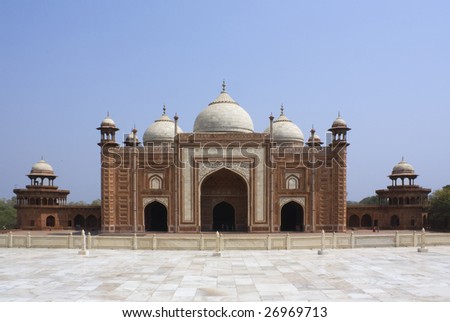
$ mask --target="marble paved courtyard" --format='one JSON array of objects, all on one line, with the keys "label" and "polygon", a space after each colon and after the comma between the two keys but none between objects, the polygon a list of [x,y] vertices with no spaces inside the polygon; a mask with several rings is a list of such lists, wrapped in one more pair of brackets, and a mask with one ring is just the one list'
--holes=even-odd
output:
[{"label": "marble paved courtyard", "polygon": [[427,253],[418,253],[416,248],[392,248],[329,250],[322,256],[317,255],[317,250],[265,251],[225,251],[216,257],[212,252],[190,251],[91,250],[89,256],[78,255],[78,249],[0,249],[0,301],[63,301],[67,302],[82,301],[256,301],[450,301],[450,247],[430,247]]}]

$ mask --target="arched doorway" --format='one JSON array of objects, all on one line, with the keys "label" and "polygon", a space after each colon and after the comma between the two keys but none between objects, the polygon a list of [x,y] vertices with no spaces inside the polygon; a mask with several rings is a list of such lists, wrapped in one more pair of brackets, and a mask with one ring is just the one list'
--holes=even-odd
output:
[{"label": "arched doorway", "polygon": [[161,231],[168,232],[167,215],[167,208],[162,204],[156,201],[155,201],[145,206],[145,231]]},{"label": "arched doorway", "polygon": [[244,179],[236,173],[230,170],[223,168],[211,174],[205,178],[201,184],[201,227],[202,231],[232,230],[237,231],[248,231],[248,196],[247,185]]},{"label": "arched doorway", "polygon": [[53,216],[48,216],[46,219],[46,226],[49,227],[54,227],[55,225],[55,217]]},{"label": "arched doorway", "polygon": [[86,229],[89,230],[97,230],[98,228],[98,223],[97,218],[93,215],[89,215],[86,219]]},{"label": "arched doorway", "polygon": [[356,215],[351,215],[349,219],[349,224],[347,225],[351,228],[356,228],[360,227],[360,221],[358,216]]},{"label": "arched doorway", "polygon": [[372,227],[372,219],[370,215],[366,214],[361,218],[361,227]]},{"label": "arched doorway", "polygon": [[392,217],[391,215],[391,227],[394,228],[399,227],[400,225],[400,221],[398,216],[397,215],[393,215]]},{"label": "arched doorway", "polygon": [[280,231],[304,231],[304,217],[303,210],[302,206],[295,202],[291,201],[283,206],[281,210],[281,224]]},{"label": "arched doorway", "polygon": [[232,205],[226,202],[222,202],[218,204],[213,208],[213,231],[235,231],[235,211]]},{"label": "arched doorway", "polygon": [[74,219],[74,227],[77,229],[84,229],[85,225],[85,220],[83,216],[81,215],[76,215]]}]

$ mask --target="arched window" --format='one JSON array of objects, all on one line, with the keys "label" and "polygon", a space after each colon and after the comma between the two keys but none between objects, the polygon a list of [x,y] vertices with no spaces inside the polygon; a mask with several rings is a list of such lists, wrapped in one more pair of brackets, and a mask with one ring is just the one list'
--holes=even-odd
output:
[{"label": "arched window", "polygon": [[286,188],[291,190],[292,189],[298,189],[298,178],[294,176],[291,176],[287,178],[286,183]]},{"label": "arched window", "polygon": [[158,176],[152,176],[150,179],[150,189],[156,189],[154,190],[162,189],[162,179]]}]

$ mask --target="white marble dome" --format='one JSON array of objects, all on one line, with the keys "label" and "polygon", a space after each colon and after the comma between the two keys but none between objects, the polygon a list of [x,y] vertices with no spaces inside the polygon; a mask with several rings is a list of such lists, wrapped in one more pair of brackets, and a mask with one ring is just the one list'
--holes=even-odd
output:
[{"label": "white marble dome", "polygon": [[201,112],[198,115],[195,121],[193,132],[229,132],[252,133],[254,132],[253,122],[250,116],[225,90],[225,85],[223,85],[223,89],[219,96],[212,102]]},{"label": "white marble dome", "polygon": [[[174,141],[175,129],[175,122],[166,114],[164,109],[162,116],[147,128],[143,136],[143,141],[144,145],[150,143],[169,142]],[[177,125],[177,133],[183,133],[182,129]]]},{"label": "white marble dome", "polygon": [[[299,143],[303,146],[304,140],[304,136],[300,128],[293,122],[284,114],[284,109],[282,106],[280,116],[275,120],[274,120],[272,125],[273,129],[272,137],[274,141],[279,142],[294,142]],[[269,133],[271,128],[267,128],[264,133]]]},{"label": "white marble dome", "polygon": [[35,175],[54,175],[54,171],[51,165],[46,162],[45,160],[41,159],[40,161],[34,164],[33,164],[30,174]]}]

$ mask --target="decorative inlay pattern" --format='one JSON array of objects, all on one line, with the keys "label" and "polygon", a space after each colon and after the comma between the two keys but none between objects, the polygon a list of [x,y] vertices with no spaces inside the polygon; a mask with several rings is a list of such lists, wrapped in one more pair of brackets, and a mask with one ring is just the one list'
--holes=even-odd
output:
[{"label": "decorative inlay pattern", "polygon": [[224,164],[223,162],[205,163],[204,162],[200,164],[199,171],[199,182],[205,177],[211,173],[224,168],[232,170],[237,173],[244,177],[248,184],[250,178],[250,167],[249,163],[244,162],[240,162],[228,164]]},{"label": "decorative inlay pattern", "polygon": [[143,208],[144,208],[149,204],[155,201],[156,201],[164,205],[168,208],[168,198],[166,197],[155,197],[153,198],[143,198]]},{"label": "decorative inlay pattern", "polygon": [[289,202],[293,201],[299,203],[304,209],[306,204],[305,197],[281,197],[280,200],[280,208],[282,207]]}]

